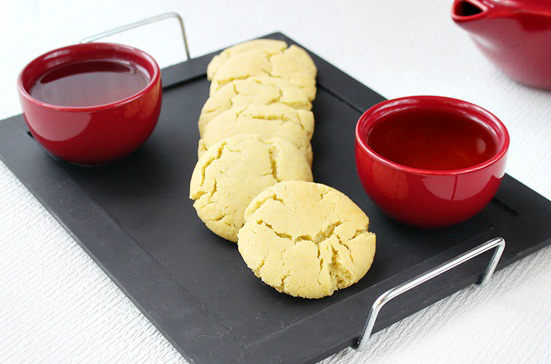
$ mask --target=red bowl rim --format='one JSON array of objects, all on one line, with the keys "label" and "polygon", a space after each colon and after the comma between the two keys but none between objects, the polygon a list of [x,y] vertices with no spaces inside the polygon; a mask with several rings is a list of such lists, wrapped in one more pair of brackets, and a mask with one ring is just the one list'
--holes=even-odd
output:
[{"label": "red bowl rim", "polygon": [[[410,174],[423,175],[433,175],[450,176],[464,174],[482,170],[495,163],[505,156],[508,150],[510,142],[509,134],[505,126],[497,117],[487,110],[475,104],[462,100],[453,98],[438,96],[423,95],[421,96],[410,96],[386,100],[371,107],[361,115],[356,125],[355,132],[356,143],[361,149],[379,162],[393,168]],[[437,170],[423,169],[406,166],[392,161],[382,156],[369,147],[367,141],[360,132],[371,115],[382,108],[390,105],[395,106],[413,101],[414,102],[430,102],[443,106],[459,108],[465,111],[475,111],[485,116],[484,125],[491,127],[496,133],[498,138],[498,142],[501,146],[497,152],[489,159],[481,163],[471,166],[459,169],[447,170]]]},{"label": "red bowl rim", "polygon": [[[24,67],[19,74],[17,80],[17,87],[20,95],[29,101],[40,106],[50,109],[61,111],[77,112],[96,111],[104,110],[123,105],[131,102],[139,98],[153,89],[160,79],[161,73],[159,66],[153,57],[147,53],[139,49],[126,45],[114,43],[93,42],[89,43],[74,44],[49,51],[35,58]],[[24,86],[23,81],[23,74],[31,65],[42,62],[50,56],[55,58],[54,53],[61,53],[67,50],[74,50],[79,48],[90,49],[109,49],[118,52],[125,52],[130,53],[137,57],[142,59],[151,65],[153,72],[147,85],[140,91],[127,97],[110,103],[86,106],[70,106],[56,105],[41,101],[31,96]]]}]

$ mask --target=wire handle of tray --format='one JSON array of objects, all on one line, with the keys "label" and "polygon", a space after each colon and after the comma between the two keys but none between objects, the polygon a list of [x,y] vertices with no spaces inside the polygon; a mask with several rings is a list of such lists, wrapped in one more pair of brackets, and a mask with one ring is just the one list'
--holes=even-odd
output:
[{"label": "wire handle of tray", "polygon": [[481,279],[477,284],[483,287],[490,280],[503,253],[506,244],[504,238],[494,238],[442,264],[403,283],[381,294],[375,301],[372,306],[362,334],[353,346],[357,351],[365,351],[368,346],[369,340],[372,334],[375,323],[379,313],[385,304],[402,294],[468,261],[489,250],[496,249]]},{"label": "wire handle of tray", "polygon": [[183,20],[179,14],[175,12],[168,12],[161,14],[115,28],[93,35],[87,37],[82,39],[79,43],[87,43],[132,29],[156,22],[171,18],[177,19],[179,24],[182,36],[183,44],[185,49],[187,60],[191,58],[188,44]]}]

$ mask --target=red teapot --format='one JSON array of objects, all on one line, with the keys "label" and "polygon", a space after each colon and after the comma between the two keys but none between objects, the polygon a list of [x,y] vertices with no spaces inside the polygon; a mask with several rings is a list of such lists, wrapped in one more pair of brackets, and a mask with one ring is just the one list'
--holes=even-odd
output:
[{"label": "red teapot", "polygon": [[452,18],[454,22],[471,34],[472,39],[489,60],[511,78],[526,85],[538,88],[551,89],[551,0],[455,0],[452,9]]}]

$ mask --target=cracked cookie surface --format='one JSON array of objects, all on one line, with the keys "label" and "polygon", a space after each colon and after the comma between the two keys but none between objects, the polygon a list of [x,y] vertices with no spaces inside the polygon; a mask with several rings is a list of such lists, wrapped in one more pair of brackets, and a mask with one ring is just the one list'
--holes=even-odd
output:
[{"label": "cracked cookie surface", "polygon": [[198,161],[193,172],[190,185],[190,198],[195,201],[193,205],[199,217],[211,231],[220,236],[231,241],[237,242],[237,232],[244,224],[244,210],[253,198],[264,189],[281,181],[294,180],[312,181],[312,175],[310,167],[304,155],[294,146],[285,140],[278,138],[265,139],[253,134],[245,134],[227,138],[212,146]]},{"label": "cracked cookie surface", "polygon": [[225,49],[219,54],[213,57],[213,58],[207,67],[207,77],[210,81],[219,68],[233,56],[252,51],[262,51],[271,55],[279,53],[286,49],[287,45],[285,41],[272,39],[254,39],[256,40],[247,41]]},{"label": "cracked cookie surface", "polygon": [[225,50],[213,58],[207,69],[207,78],[212,81],[210,91],[211,95],[228,83],[235,80],[244,79],[255,76],[269,76],[284,79],[301,88],[310,100],[315,99],[316,89],[315,79],[317,72],[314,62],[305,50],[295,45],[288,47],[284,41],[265,39],[260,39],[239,44]]},{"label": "cracked cookie surface", "polygon": [[219,114],[235,106],[255,105],[264,105],[280,103],[295,109],[311,110],[312,104],[302,90],[288,81],[283,79],[266,76],[259,76],[241,80],[235,80],[225,85],[209,97],[202,109],[198,124],[200,135],[202,135],[205,127],[209,121]]},{"label": "cracked cookie surface", "polygon": [[331,295],[335,291],[349,286],[359,281],[366,273],[372,264],[375,252],[375,234],[368,232],[369,219],[363,211],[346,196],[333,188],[317,183],[295,181],[297,182],[281,182],[267,188],[253,199],[245,211],[245,223],[238,234],[238,243],[239,251],[249,268],[267,284],[279,291],[294,296],[309,298],[319,298]]},{"label": "cracked cookie surface", "polygon": [[310,141],[314,128],[314,119],[311,111],[294,109],[281,103],[266,105],[258,105],[236,106],[220,114],[211,120],[206,126],[199,144],[198,150],[199,158],[214,144],[227,137],[242,134],[256,134],[266,139],[277,137],[289,141],[305,155],[310,165],[312,164],[313,155]]}]

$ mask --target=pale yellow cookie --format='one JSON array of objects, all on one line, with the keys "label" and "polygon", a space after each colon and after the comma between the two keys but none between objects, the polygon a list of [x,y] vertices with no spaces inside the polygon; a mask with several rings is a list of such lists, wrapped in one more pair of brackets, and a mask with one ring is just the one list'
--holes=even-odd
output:
[{"label": "pale yellow cookie", "polygon": [[193,205],[199,217],[211,231],[224,238],[236,242],[237,238],[237,233],[244,223],[244,211],[248,204],[256,195],[267,187],[281,181],[290,180],[312,181],[312,175],[310,167],[303,154],[289,142],[278,138],[264,139],[256,135],[247,134],[234,136],[226,139],[214,145],[200,158],[193,172],[190,184],[190,198],[195,201]]},{"label": "pale yellow cookie", "polygon": [[336,290],[345,288],[359,281],[366,273],[372,264],[375,252],[376,236],[368,231],[369,219],[361,209],[342,193],[330,187],[320,184],[308,182],[281,182],[266,189],[253,199],[245,211],[245,223],[238,234],[238,248],[248,267],[267,284],[279,291],[294,296],[309,298],[319,298],[331,295]]},{"label": "pale yellow cookie", "polygon": [[281,52],[287,48],[286,42],[280,40],[268,39],[257,39],[250,41],[244,42],[228,48],[223,51],[219,54],[213,57],[207,68],[207,78],[211,80],[216,72],[229,58],[238,54],[253,51],[259,51],[266,52],[269,56]]},{"label": "pale yellow cookie", "polygon": [[220,113],[229,109],[234,106],[242,106],[254,104],[259,105],[266,105],[276,103],[281,103],[296,109],[311,110],[312,104],[301,89],[284,79],[265,76],[258,76],[240,80],[236,80],[227,84],[214,93],[206,102],[201,112],[198,124],[201,136],[207,123]]},{"label": "pale yellow cookie", "polygon": [[212,81],[210,89],[211,95],[228,83],[235,80],[264,75],[285,79],[302,89],[310,100],[315,99],[316,89],[316,84],[315,80],[317,72],[314,62],[305,50],[292,44],[288,49],[285,42],[277,41],[268,45],[256,42],[274,42],[273,40],[256,40],[258,41],[247,42],[227,49],[213,58],[208,67],[207,72],[208,79]]},{"label": "pale yellow cookie", "polygon": [[229,136],[241,134],[256,134],[264,138],[279,137],[290,142],[303,152],[310,164],[313,158],[310,141],[314,128],[314,120],[312,112],[304,110],[297,110],[282,104],[272,104],[270,105],[258,105],[238,106],[221,113],[210,121],[203,131],[202,138],[199,142],[198,154],[200,156],[215,143]]}]

